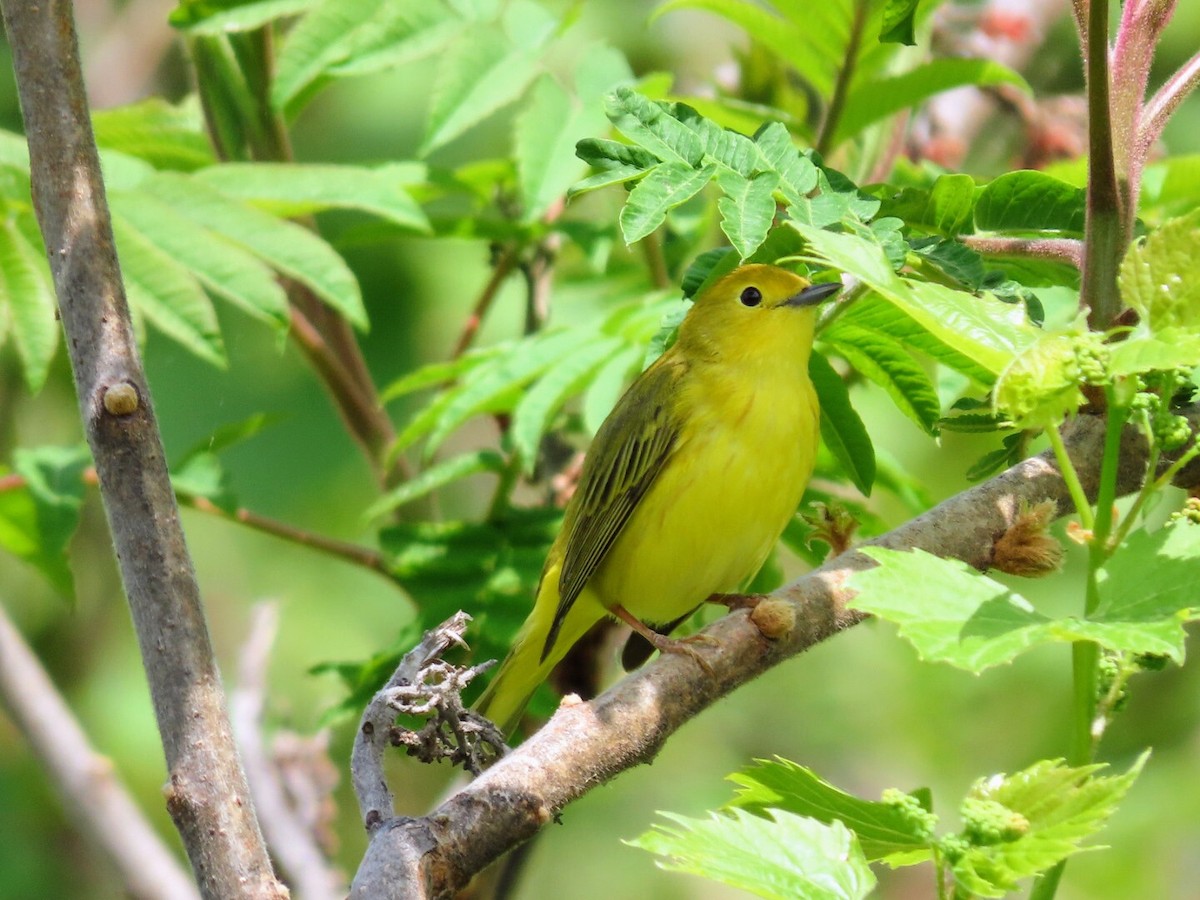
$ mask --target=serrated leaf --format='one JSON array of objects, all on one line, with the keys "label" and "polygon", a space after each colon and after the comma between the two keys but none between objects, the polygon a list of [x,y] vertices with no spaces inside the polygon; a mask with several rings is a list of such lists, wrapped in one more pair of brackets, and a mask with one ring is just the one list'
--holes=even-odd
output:
[{"label": "serrated leaf", "polygon": [[146,191],[165,203],[172,205],[193,221],[220,234],[259,257],[277,270],[307,286],[325,303],[361,330],[367,328],[367,319],[358,283],[345,261],[330,246],[311,231],[294,223],[282,220],[224,195],[195,179],[169,173],[160,173],[144,185]]},{"label": "serrated leaf", "polygon": [[988,86],[1003,84],[1017,87],[1029,94],[1030,87],[1017,72],[994,60],[979,58],[943,58],[930,61],[900,75],[873,79],[858,80],[846,98],[846,105],[836,130],[833,146],[854,136],[873,123],[885,117],[918,105],[930,97],[947,90],[965,85]]},{"label": "serrated leaf", "polygon": [[714,177],[717,166],[711,165],[697,170],[683,164],[669,162],[655,168],[639,181],[630,193],[620,214],[619,221],[623,237],[628,246],[654,232],[665,220],[667,213],[699,193]]},{"label": "serrated leaf", "polygon": [[704,152],[703,141],[695,131],[687,127],[672,114],[670,105],[649,100],[629,87],[619,87],[606,99],[605,112],[616,128],[629,139],[655,155],[658,159],[681,168],[691,169],[700,167]]},{"label": "serrated leaf", "polygon": [[659,824],[629,843],[661,857],[658,864],[665,869],[695,874],[773,900],[849,900],[868,896],[876,881],[850,831],[838,822],[828,825],[780,811],[773,813],[773,822],[735,809],[729,816],[711,813],[708,819],[693,819],[669,813],[659,813],[675,825]]},{"label": "serrated leaf", "polygon": [[875,462],[874,449],[864,424],[851,404],[844,381],[820,353],[813,352],[810,358],[809,371],[820,402],[820,433],[825,446],[837,459],[860,492],[866,496],[870,495],[875,475]]},{"label": "serrated leaf", "polygon": [[57,305],[46,260],[40,248],[35,248],[12,219],[0,223],[0,315],[6,310],[11,336],[18,355],[25,384],[31,393],[38,393],[44,384],[58,344],[60,330],[56,315]]},{"label": "serrated leaf", "polygon": [[435,82],[433,86],[425,136],[418,153],[424,156],[462,134],[473,125],[517,99],[537,74],[537,47],[514,46],[492,23],[481,23],[471,27],[455,41],[441,57]]},{"label": "serrated leaf", "polygon": [[122,220],[121,228],[127,225],[164,253],[184,266],[196,276],[203,285],[257,318],[282,326],[288,321],[286,294],[277,282],[271,269],[253,255],[232,242],[187,218],[170,205],[146,194],[121,192],[110,195],[109,200],[114,222]]},{"label": "serrated leaf", "polygon": [[537,462],[540,442],[553,416],[569,398],[581,390],[593,374],[623,344],[619,339],[610,338],[581,348],[549,367],[543,375],[527,389],[514,411],[509,435],[514,449],[523,463],[523,471],[528,475],[532,474]]},{"label": "serrated leaf", "polygon": [[1112,376],[1124,376],[1182,368],[1194,368],[1200,364],[1200,333],[1180,328],[1167,327],[1159,329],[1155,335],[1135,334],[1125,340],[1111,345],[1107,369]]},{"label": "serrated leaf", "polygon": [[392,167],[372,169],[357,166],[278,163],[228,163],[199,170],[193,177],[224,195],[253,203],[281,218],[298,217],[333,208],[356,209],[376,215],[402,227],[421,233],[428,233],[431,229],[425,214],[398,178],[399,170]]},{"label": "serrated leaf", "polygon": [[1152,333],[1171,328],[1200,329],[1200,262],[1195,251],[1200,235],[1200,211],[1166,222],[1145,239],[1130,246],[1119,270],[1119,285],[1123,300],[1137,311]]},{"label": "serrated leaf", "polygon": [[985,231],[1014,232],[1033,232],[1048,231],[1079,235],[1083,235],[1086,200],[1085,190],[1038,171],[1016,171],[1001,175],[983,187],[977,198],[975,208],[975,223],[978,228]]},{"label": "serrated leaf", "polygon": [[804,203],[807,194],[817,186],[819,174],[817,168],[810,159],[798,151],[786,127],[777,122],[772,122],[761,129],[755,136],[754,141],[771,170],[779,176],[779,189],[789,204]]},{"label": "serrated leaf", "polygon": [[910,863],[929,856],[935,818],[925,811],[912,808],[912,804],[867,801],[844,792],[820,778],[812,770],[785,759],[759,762],[727,777],[738,786],[737,796],[726,805],[762,816],[778,809],[828,824],[838,820],[855,834],[867,860],[874,861],[904,853]]},{"label": "serrated leaf", "polygon": [[340,0],[326,0],[305,16],[290,30],[278,56],[271,94],[273,105],[282,111],[331,65],[349,56],[352,50],[355,33],[374,19],[388,0],[357,0],[353,3],[345,3]]},{"label": "serrated leaf", "polygon": [[330,64],[324,73],[337,77],[361,76],[421,60],[442,51],[462,35],[464,19],[437,0],[389,0],[375,18],[352,33],[344,46],[344,57]]},{"label": "serrated leaf", "polygon": [[1101,828],[1137,778],[1149,754],[1144,754],[1127,772],[1116,776],[1102,776],[1095,773],[1104,766],[1066,767],[1061,760],[1043,760],[1028,769],[1008,777],[998,776],[976,782],[964,802],[964,810],[971,803],[985,802],[1013,823],[1008,832],[993,843],[976,842],[951,866],[957,887],[983,897],[1002,897],[1016,889],[1018,880],[1046,871],[1060,861],[1084,849],[1078,845]]},{"label": "serrated leaf", "polygon": [[835,336],[823,335],[827,342],[859,372],[882,387],[901,411],[928,434],[933,435],[937,433],[941,410],[936,390],[925,370],[899,343],[886,336],[850,325],[838,329]]},{"label": "serrated leaf", "polygon": [[766,238],[775,218],[776,206],[773,194],[779,183],[778,176],[771,172],[761,172],[750,178],[746,178],[731,170],[722,169],[717,174],[717,183],[725,195],[718,202],[718,209],[722,216],[721,228],[743,260],[753,254]]},{"label": "serrated leaf", "polygon": [[1077,333],[1045,333],[1040,339],[1014,358],[998,378],[994,392],[995,409],[1004,414],[1019,427],[1032,429],[1059,424],[1076,411],[1084,398],[1080,391],[1081,379],[1078,362],[1078,350],[1085,342],[1098,343],[1099,338]]},{"label": "serrated leaf", "polygon": [[69,598],[73,597],[74,582],[66,554],[67,546],[78,525],[85,488],[83,473],[92,460],[86,446],[60,447],[18,448],[14,453],[14,470],[26,481],[22,488],[0,492],[0,547],[36,567],[58,591]]},{"label": "serrated leaf", "polygon": [[506,460],[499,452],[485,449],[458,455],[442,461],[401,484],[381,497],[366,510],[364,517],[373,519],[386,514],[403,505],[452,483],[476,474],[487,472],[500,472],[506,467]]},{"label": "serrated leaf", "polygon": [[942,285],[902,278],[894,272],[879,246],[860,236],[834,233],[793,221],[791,225],[799,231],[816,254],[835,268],[855,275],[882,297],[895,305],[943,344],[963,355],[994,375],[1002,371],[1012,358],[1029,346],[1040,336],[1041,331],[1021,320],[1024,312],[986,295],[980,297]]},{"label": "serrated leaf", "polygon": [[124,282],[130,305],[168,337],[198,357],[220,368],[224,368],[227,362],[219,324],[212,303],[195,277],[173,257],[161,250],[119,216],[114,216],[112,222]]}]

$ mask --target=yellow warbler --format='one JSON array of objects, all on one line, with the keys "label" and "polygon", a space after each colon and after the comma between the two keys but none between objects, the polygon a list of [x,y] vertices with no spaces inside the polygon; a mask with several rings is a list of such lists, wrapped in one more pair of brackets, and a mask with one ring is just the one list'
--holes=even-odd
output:
[{"label": "yellow warbler", "polygon": [[635,380],[598,431],[542,573],[535,604],[514,645],[479,702],[478,710],[510,733],[535,689],[577,640],[607,614],[621,618],[661,650],[679,650],[680,644],[647,628],[681,619],[714,593],[734,591],[761,566],[798,505],[813,467],[818,441],[819,409],[808,371],[817,304],[837,290],[838,284],[815,284],[776,266],[753,264],[736,269],[702,292],[680,326],[676,343]]}]

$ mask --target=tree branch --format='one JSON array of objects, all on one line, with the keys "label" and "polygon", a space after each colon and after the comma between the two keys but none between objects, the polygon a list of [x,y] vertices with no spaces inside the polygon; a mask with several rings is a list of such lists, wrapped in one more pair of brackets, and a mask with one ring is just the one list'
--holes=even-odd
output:
[{"label": "tree branch", "polygon": [[0,699],[62,796],[67,817],[111,858],[119,872],[129,895],[140,900],[189,900],[200,897],[189,875],[147,821],[108,760],[96,752],[53,683],[0,605]]},{"label": "tree branch", "polygon": [[85,100],[70,2],[2,0],[4,22],[10,40],[29,145],[33,199],[52,271],[87,438],[90,445],[149,684],[170,777],[166,802],[186,848],[204,897],[287,897],[287,891],[275,880],[253,810],[232,737],[193,568],[185,544],[149,392],[133,335],[117,262],[97,154]]},{"label": "tree branch", "polygon": [[[708,627],[704,633],[717,642],[716,650],[702,651],[712,670],[710,676],[684,655],[666,654],[590,702],[568,696],[550,721],[519,748],[425,818],[389,818],[376,829],[352,888],[351,898],[448,898],[489,862],[534,835],[572,801],[630,767],[651,761],[671,733],[719,698],[781,662],[862,621],[866,616],[848,607],[851,596],[845,585],[851,574],[874,564],[865,555],[851,550],[774,593],[753,612],[737,611]],[[917,548],[965,561],[981,570],[990,567],[995,540],[1012,526],[1024,505],[1053,500],[1060,516],[1073,510],[1069,494],[1051,453],[1024,461],[987,482],[962,493],[869,544],[897,549]],[[1066,446],[1089,498],[1095,498],[1106,423],[1095,417],[1080,417],[1066,433]],[[1134,431],[1128,431],[1118,476],[1119,492],[1126,493],[1140,485],[1146,462],[1145,444]],[[761,621],[764,608],[789,626],[772,632],[780,637],[769,641],[754,621]]]},{"label": "tree branch", "polygon": [[995,255],[1014,256],[1053,260],[1071,265],[1077,269],[1082,268],[1083,244],[1080,240],[1065,238],[1030,239],[993,237],[980,237],[969,235],[963,235],[958,238],[964,245],[985,255]]}]

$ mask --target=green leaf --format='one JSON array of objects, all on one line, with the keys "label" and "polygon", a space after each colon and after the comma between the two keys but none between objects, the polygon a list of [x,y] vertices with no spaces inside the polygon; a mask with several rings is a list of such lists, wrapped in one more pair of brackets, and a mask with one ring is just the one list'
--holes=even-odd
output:
[{"label": "green leaf", "polygon": [[912,187],[904,188],[894,196],[884,198],[880,212],[880,216],[894,216],[902,219],[907,225],[951,237],[972,232],[976,187],[971,176],[959,174],[945,174],[938,177],[928,190]]},{"label": "green leaf", "polygon": [[354,49],[359,30],[371,23],[388,0],[357,0],[353,3],[346,3],[341,0],[325,0],[296,23],[289,32],[278,57],[272,91],[272,101],[277,109],[283,110],[331,65],[351,55]]},{"label": "green leaf", "polygon": [[962,85],[988,86],[1004,84],[1015,86],[1029,94],[1030,87],[1017,72],[994,60],[978,58],[943,58],[928,62],[900,75],[857,81],[847,97],[845,107],[835,133],[834,145],[854,136],[880,119],[918,105],[933,95]]},{"label": "green leaf", "polygon": [[496,451],[485,449],[466,453],[445,460],[428,468],[384,495],[369,507],[364,514],[366,518],[373,519],[386,514],[403,505],[452,483],[479,473],[504,471],[506,459]]},{"label": "green leaf", "polygon": [[92,118],[97,144],[145,160],[158,169],[189,171],[216,163],[211,144],[203,129],[203,116],[194,100],[176,106],[156,97],[124,106],[95,111]]},{"label": "green leaf", "polygon": [[1019,880],[1045,871],[1067,857],[1086,849],[1079,844],[1100,829],[1137,778],[1149,754],[1145,754],[1125,773],[1114,777],[1094,774],[1105,766],[1068,767],[1060,760],[1045,760],[1009,777],[996,776],[976,782],[963,803],[964,837],[971,846],[951,864],[956,887],[973,895],[1000,898],[1017,889]]},{"label": "green leaf", "polygon": [[[983,258],[978,252],[953,239],[932,239],[927,242],[914,242],[911,246],[912,252],[918,257],[930,263],[942,272],[959,282],[971,291],[977,291],[983,284],[987,276]],[[999,295],[999,289],[994,286],[990,288],[994,294]]]},{"label": "green leaf", "polygon": [[201,451],[191,453],[175,467],[171,473],[171,484],[177,494],[186,498],[203,498],[230,516],[236,515],[237,501],[230,487],[227,473],[215,452]]},{"label": "green leaf", "polygon": [[1127,252],[1119,273],[1119,285],[1123,300],[1137,311],[1152,333],[1171,328],[1200,329],[1200,262],[1195,251],[1200,237],[1200,210],[1189,215],[1168,221],[1142,241],[1133,244]]},{"label": "green leaf", "polygon": [[163,251],[121,217],[113,216],[112,223],[125,287],[131,306],[171,339],[200,358],[223,369],[227,363],[218,320],[212,303],[195,277],[171,255]]},{"label": "green leaf", "polygon": [[21,363],[22,374],[30,393],[37,393],[45,383],[59,340],[59,325],[56,317],[57,305],[46,259],[40,247],[34,247],[12,219],[0,223],[0,318],[4,318],[6,310],[11,336]]},{"label": "green leaf", "polygon": [[211,229],[258,256],[274,268],[308,287],[324,302],[360,329],[367,328],[367,319],[358,283],[343,259],[324,241],[304,227],[275,217],[224,195],[195,179],[169,173],[160,173],[143,186],[148,192],[203,227]]},{"label": "green leaf", "polygon": [[277,19],[295,14],[313,6],[319,0],[182,0],[169,16],[169,22],[174,27],[195,35],[211,35],[216,36],[255,29]]},{"label": "green leaf", "polygon": [[516,46],[491,22],[471,25],[440,57],[437,76],[431,92],[431,100],[424,139],[418,153],[423,156],[461,135],[470,127],[517,99],[537,74],[537,46]]},{"label": "green leaf", "polygon": [[818,184],[819,171],[810,158],[801,154],[797,149],[786,127],[778,122],[772,122],[763,127],[756,135],[754,139],[765,162],[779,177],[779,190],[790,205],[806,202],[807,196]]},{"label": "green leaf", "polygon": [[629,87],[619,87],[606,99],[605,110],[608,117],[620,132],[664,162],[672,163],[679,169],[691,170],[700,166],[704,153],[704,144],[699,134],[679,121],[673,114],[671,105],[649,100]]},{"label": "green leaf", "polygon": [[431,229],[425,214],[406,190],[405,169],[389,166],[372,169],[356,166],[277,163],[228,163],[200,170],[194,177],[225,196],[251,202],[280,218],[294,218],[333,208],[356,209],[381,217],[406,229],[421,233],[429,233]]},{"label": "green leaf", "polygon": [[1178,328],[1161,328],[1154,336],[1136,332],[1126,340],[1110,345],[1108,371],[1111,375],[1120,376],[1200,366],[1200,333]]},{"label": "green leaf", "polygon": [[578,393],[588,382],[592,376],[623,344],[618,338],[610,338],[584,347],[552,366],[527,390],[515,409],[509,434],[515,450],[522,461],[525,474],[532,475],[537,462],[540,442],[550,423],[551,418],[569,398]]},{"label": "green leaf", "polygon": [[1038,171],[1015,171],[999,176],[981,189],[975,205],[975,223],[978,228],[985,231],[1010,232],[1053,232],[1079,236],[1083,235],[1086,200],[1085,190]]},{"label": "green leaf", "polygon": [[813,352],[810,358],[809,371],[820,402],[820,428],[822,441],[839,462],[860,492],[866,496],[870,495],[875,475],[875,458],[873,445],[862,421],[851,404],[844,381],[820,353]]},{"label": "green leaf", "polygon": [[1000,375],[994,391],[995,410],[1003,413],[1018,427],[1030,429],[1059,424],[1075,411],[1084,400],[1080,390],[1082,380],[1079,364],[1080,349],[1093,344],[1100,353],[1100,336],[1076,332],[1047,333],[1013,360]]},{"label": "green leaf", "polygon": [[860,236],[835,233],[792,221],[791,225],[808,241],[812,250],[836,269],[855,275],[882,297],[893,304],[940,342],[994,375],[1002,371],[1012,358],[1035,341],[1042,332],[1024,321],[1023,310],[1003,303],[987,295],[980,297],[942,285],[902,278],[895,273],[878,245]]},{"label": "green leaf", "polygon": [[859,372],[882,387],[900,410],[928,434],[937,435],[941,411],[936,390],[924,368],[903,346],[886,335],[849,325],[842,325],[832,337],[827,333],[822,337]]},{"label": "green leaf", "polygon": [[716,172],[716,165],[710,165],[696,170],[682,163],[668,162],[659,165],[638,182],[629,195],[619,217],[619,222],[626,244],[632,244],[655,231],[664,221],[668,212],[692,198],[712,180]]},{"label": "green leaf", "polygon": [[399,378],[387,386],[381,394],[382,402],[388,403],[397,398],[426,388],[451,382],[473,369],[500,355],[511,348],[511,344],[501,344],[470,351],[455,359],[425,365]]},{"label": "green leaf", "polygon": [[718,200],[718,209],[722,215],[721,228],[743,260],[752,255],[765,240],[774,220],[776,205],[773,194],[779,183],[779,178],[773,172],[761,172],[751,178],[744,177],[733,170],[721,169],[717,174],[717,184],[726,195]]},{"label": "green leaf", "polygon": [[66,553],[69,542],[78,525],[85,488],[83,473],[92,460],[86,446],[70,447],[41,447],[34,449],[18,448],[14,453],[14,471],[26,481],[23,488],[0,492],[0,547],[36,567],[60,593],[68,597],[73,597],[74,584]]},{"label": "green leaf", "polygon": [[323,74],[335,77],[352,77],[370,74],[427,58],[442,51],[460,37],[466,23],[460,15],[437,0],[388,0],[375,18],[351,33],[344,47],[344,56],[330,64]]},{"label": "green leaf", "polygon": [[912,795],[901,795],[882,802],[864,800],[844,792],[818,777],[812,770],[785,759],[759,761],[753,766],[727,777],[738,786],[737,796],[726,806],[742,809],[760,816],[779,810],[811,818],[826,824],[841,822],[855,834],[866,859],[894,861],[902,856],[909,863],[928,858],[936,818],[918,805]]},{"label": "green leaf", "polygon": [[657,165],[660,161],[649,152],[641,148],[606,139],[587,138],[577,142],[575,152],[578,157],[600,171],[573,185],[568,192],[569,197],[612,185],[635,180]]},{"label": "green leaf", "polygon": [[[1088,618],[1068,617],[1053,620],[1036,611],[1023,597],[957,560],[941,559],[920,551],[904,553],[869,546],[862,551],[882,565],[851,576],[850,587],[859,592],[852,606],[896,623],[924,660],[944,662],[975,673],[1010,660],[1031,647],[1050,642],[1094,641],[1111,651],[1166,656],[1181,663],[1185,655],[1184,624],[1199,617],[1189,586],[1200,574],[1200,526],[1178,523],[1152,533],[1135,532],[1105,566],[1098,609]],[[922,585],[919,597],[914,595],[912,585]]]},{"label": "green leaf", "polygon": [[138,192],[111,193],[109,200],[115,227],[129,233],[135,232],[194,274],[204,286],[257,318],[282,326],[288,322],[287,298],[271,270],[255,256],[223,237],[187,218],[169,204],[149,195]]},{"label": "green leaf", "polygon": [[712,813],[708,819],[693,819],[669,813],[659,813],[675,826],[659,824],[629,843],[661,857],[659,865],[665,869],[698,875],[773,900],[844,900],[867,897],[876,882],[852,833],[839,823],[826,825],[781,811],[773,813],[773,822],[735,809],[729,816]]}]

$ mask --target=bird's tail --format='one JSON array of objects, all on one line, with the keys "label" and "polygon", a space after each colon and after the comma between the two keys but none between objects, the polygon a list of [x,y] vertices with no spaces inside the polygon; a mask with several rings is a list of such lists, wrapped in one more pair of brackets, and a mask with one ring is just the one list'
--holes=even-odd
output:
[{"label": "bird's tail", "polygon": [[[475,705],[477,711],[493,721],[507,736],[511,736],[534,692],[571,647],[597,622],[605,615],[605,610],[588,589],[584,589],[563,620],[553,643],[543,660],[543,651],[557,605],[557,590],[549,585],[557,582],[557,578],[546,578],[536,602],[534,610],[518,634],[512,648]],[[555,596],[542,596],[551,592]]]}]

